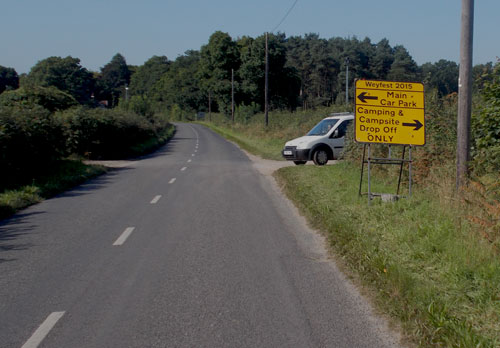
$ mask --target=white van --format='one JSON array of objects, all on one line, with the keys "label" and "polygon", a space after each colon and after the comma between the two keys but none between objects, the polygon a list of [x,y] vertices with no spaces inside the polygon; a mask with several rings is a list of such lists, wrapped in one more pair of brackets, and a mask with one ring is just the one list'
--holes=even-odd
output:
[{"label": "white van", "polygon": [[330,160],[338,159],[343,150],[346,131],[349,124],[353,122],[355,116],[351,113],[334,113],[321,121],[305,136],[297,138],[287,142],[282,152],[284,158],[292,161],[297,165],[301,165],[311,160],[317,165],[325,165]]}]

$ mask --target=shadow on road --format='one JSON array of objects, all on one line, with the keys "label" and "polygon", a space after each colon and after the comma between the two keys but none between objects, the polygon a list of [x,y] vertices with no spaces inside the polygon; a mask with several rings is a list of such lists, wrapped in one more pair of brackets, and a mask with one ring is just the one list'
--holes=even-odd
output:
[{"label": "shadow on road", "polygon": [[24,221],[33,216],[43,214],[43,212],[34,212],[32,213],[24,213],[17,214],[12,217],[0,222],[0,263],[16,260],[12,258],[5,258],[3,255],[4,252],[18,251],[25,250],[32,246],[31,244],[17,242],[17,240],[26,234],[31,233],[36,229],[37,225],[30,225]]},{"label": "shadow on road", "polygon": [[133,170],[133,168],[127,167],[123,167],[121,168],[110,168],[107,173],[86,182],[69,190],[59,194],[52,198],[53,199],[61,198],[66,197],[75,197],[84,195],[92,192],[108,185],[113,181],[116,176],[120,175],[125,172]]}]

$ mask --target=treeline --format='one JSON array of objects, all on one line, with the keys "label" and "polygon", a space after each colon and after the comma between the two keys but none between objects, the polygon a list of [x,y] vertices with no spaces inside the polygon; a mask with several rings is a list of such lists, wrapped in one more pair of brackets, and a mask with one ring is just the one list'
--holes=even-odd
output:
[{"label": "treeline", "polygon": [[[265,48],[265,36],[232,38],[226,33],[218,31],[209,37],[209,42],[198,50],[191,50],[171,61],[166,56],[154,56],[140,66],[129,66],[121,54],[117,54],[97,72],[92,72],[81,66],[79,58],[67,57],[51,57],[38,62],[28,74],[18,77],[13,69],[0,67],[0,92],[20,86],[52,86],[71,95],[81,104],[95,106],[99,104],[114,108],[121,102],[125,107],[144,115],[168,111],[174,114],[212,111],[230,114],[231,98],[231,80],[234,76],[235,105],[249,115],[264,109]],[[354,96],[354,80],[358,78],[409,81],[424,81],[427,90],[436,90],[441,97],[458,92],[458,66],[455,62],[443,60],[418,66],[405,47],[401,45],[391,46],[386,38],[374,44],[368,37],[363,40],[355,38],[321,38],[316,34],[288,37],[284,34],[271,34],[268,41],[269,63],[269,98],[271,110],[294,110],[298,108],[307,109],[343,103],[345,99],[347,67],[350,101]],[[474,66],[474,78],[478,89],[484,85],[493,68],[493,63]]]}]

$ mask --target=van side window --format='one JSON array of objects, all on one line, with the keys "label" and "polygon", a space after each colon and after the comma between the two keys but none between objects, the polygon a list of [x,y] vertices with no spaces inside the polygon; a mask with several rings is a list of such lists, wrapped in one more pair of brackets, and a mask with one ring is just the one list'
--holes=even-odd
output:
[{"label": "van side window", "polygon": [[345,121],[344,121],[338,126],[337,131],[338,129],[338,134],[337,138],[341,138],[345,136],[346,132],[348,127],[352,121],[353,120],[347,120]]}]

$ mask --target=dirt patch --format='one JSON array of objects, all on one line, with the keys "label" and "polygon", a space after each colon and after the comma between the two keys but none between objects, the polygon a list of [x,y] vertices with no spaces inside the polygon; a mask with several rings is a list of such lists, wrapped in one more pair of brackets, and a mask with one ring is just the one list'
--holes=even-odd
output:
[{"label": "dirt patch", "polygon": [[109,168],[120,168],[129,167],[133,165],[136,161],[130,160],[86,160],[82,163],[89,165],[100,165]]}]

